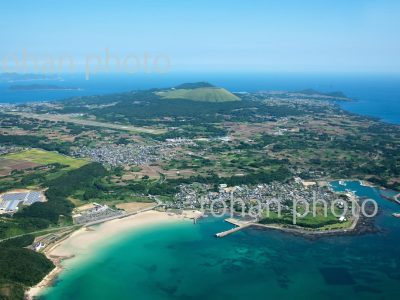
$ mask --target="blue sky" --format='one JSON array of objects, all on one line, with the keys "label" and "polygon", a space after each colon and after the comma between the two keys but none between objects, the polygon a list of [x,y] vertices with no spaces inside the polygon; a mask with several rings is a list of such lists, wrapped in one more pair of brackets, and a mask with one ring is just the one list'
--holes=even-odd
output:
[{"label": "blue sky", "polygon": [[4,62],[14,55],[21,56],[24,51],[34,60],[57,59],[63,56],[72,57],[77,64],[82,64],[91,56],[100,56],[104,59],[106,48],[112,57],[123,59],[134,54],[140,59],[160,57],[168,57],[172,70],[201,71],[253,71],[262,72],[277,71],[308,72],[400,72],[400,0],[281,0],[269,1],[221,0],[181,1],[129,0],[112,1],[72,0],[64,1],[38,0],[34,1],[4,0],[0,5],[0,56]]}]

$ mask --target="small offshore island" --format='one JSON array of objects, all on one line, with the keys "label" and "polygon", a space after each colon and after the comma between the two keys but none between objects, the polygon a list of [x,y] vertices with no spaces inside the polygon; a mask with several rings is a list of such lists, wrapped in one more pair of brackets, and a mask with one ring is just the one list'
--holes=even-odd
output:
[{"label": "small offshore island", "polygon": [[[247,240],[240,228],[264,241],[259,235],[260,231],[273,229],[271,234],[290,233],[312,238],[336,235],[338,239],[357,239],[361,233],[377,232],[373,218],[358,217],[365,199],[345,187],[347,180],[361,181],[398,193],[400,189],[400,127],[343,111],[335,101],[350,101],[342,92],[322,93],[316,91],[233,93],[205,82],[183,84],[175,87],[106,95],[70,98],[64,101],[34,103],[21,105],[5,104],[0,106],[0,194],[13,196],[0,199],[0,238],[1,270],[9,270],[13,264],[16,273],[0,272],[0,293],[22,298],[28,289],[30,297],[40,294],[59,275],[64,263],[91,257],[90,249],[112,244],[113,237],[151,228],[181,224],[183,241],[191,241],[184,232],[192,230],[210,245],[235,243],[229,234],[233,233]],[[43,192],[42,201],[27,202],[15,195],[21,190]],[[264,206],[255,217],[249,214],[257,203]],[[164,292],[175,294],[176,288],[163,288]],[[211,211],[219,213],[221,218],[213,218]],[[24,268],[36,269],[31,273],[22,272]],[[328,279],[332,268],[324,271]],[[312,205],[312,199],[324,201]],[[306,213],[312,207],[316,214]],[[398,204],[387,201],[384,206]],[[340,177],[346,180],[332,183]],[[226,220],[222,226],[217,220]],[[340,235],[354,234],[351,238]],[[296,241],[302,247],[304,242]]]},{"label": "small offshore island", "polygon": [[29,85],[11,85],[8,90],[17,91],[77,91],[81,90],[80,88],[70,87],[65,87],[56,85],[40,84],[33,84]]}]

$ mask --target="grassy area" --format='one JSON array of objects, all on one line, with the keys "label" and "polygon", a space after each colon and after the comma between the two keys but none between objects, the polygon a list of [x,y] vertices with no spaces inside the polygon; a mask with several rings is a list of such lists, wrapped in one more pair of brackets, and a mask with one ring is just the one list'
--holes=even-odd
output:
[{"label": "grassy area", "polygon": [[130,171],[133,172],[139,172],[143,169],[142,168],[138,166],[135,166],[131,167]]},{"label": "grassy area", "polygon": [[53,152],[46,151],[37,149],[32,149],[24,151],[5,155],[0,158],[18,160],[33,162],[38,164],[45,165],[57,163],[64,165],[69,165],[66,169],[70,170],[79,168],[88,163],[88,161],[83,159],[77,159],[73,158]]},{"label": "grassy area", "polygon": [[106,199],[94,198],[89,200],[91,201],[84,201],[79,199],[75,197],[69,197],[68,199],[77,207],[83,206],[94,202],[100,203],[104,205],[107,205],[111,207],[116,207],[117,205],[131,203],[155,203],[154,201],[147,197],[143,196],[127,196],[124,198],[116,199],[112,197]]},{"label": "grassy area", "polygon": [[179,89],[160,92],[156,93],[163,98],[168,99],[184,99],[196,101],[207,102],[221,102],[236,101],[240,101],[240,98],[236,96],[228,91],[222,88],[208,87],[203,88],[187,89]]},{"label": "grassy area", "polygon": [[[312,212],[308,213],[305,217],[296,217],[296,225],[301,227],[322,230],[342,229],[350,227],[353,221],[349,220],[344,222],[340,222],[336,216],[328,209],[326,217],[321,209],[317,208],[315,217]],[[282,212],[281,217],[275,212],[270,212],[269,215],[265,211],[264,214],[260,221],[261,224],[272,224],[293,225],[293,217],[292,213],[286,212]],[[297,210],[301,214],[304,212],[300,209]],[[338,213],[338,211],[335,212]]]}]

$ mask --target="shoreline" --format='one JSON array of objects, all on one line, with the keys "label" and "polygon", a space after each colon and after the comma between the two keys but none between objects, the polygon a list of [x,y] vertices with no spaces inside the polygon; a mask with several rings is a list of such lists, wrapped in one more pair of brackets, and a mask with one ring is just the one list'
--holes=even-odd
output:
[{"label": "shoreline", "polygon": [[[313,240],[320,238],[327,237],[337,236],[354,235],[360,235],[368,233],[374,233],[380,231],[375,225],[375,220],[376,216],[372,218],[367,217],[360,213],[361,209],[360,205],[358,200],[354,200],[357,207],[357,212],[350,227],[336,229],[326,230],[319,230],[307,229],[302,227],[290,226],[285,226],[281,224],[270,224],[252,223],[247,227],[259,230],[275,230],[299,236]],[[370,213],[369,209],[367,207],[368,213]],[[357,196],[355,199],[359,199]]]},{"label": "shoreline", "polygon": [[[274,230],[300,236],[310,239],[316,239],[324,237],[333,236],[354,235],[358,235],[366,233],[377,232],[378,230],[374,224],[374,218],[370,218],[366,217],[361,214],[361,207],[359,201],[361,198],[352,193],[347,193],[356,207],[356,212],[353,218],[351,225],[347,227],[321,230],[322,229],[315,229],[293,225],[287,224],[280,224],[276,223],[264,224],[256,222],[248,222],[240,225],[240,222],[234,223],[226,219],[224,220],[237,226],[235,228],[222,232],[216,234],[216,237],[223,237],[238,230],[250,228],[258,230]],[[357,181],[362,185],[362,180]],[[347,181],[339,180],[345,183]]]},{"label": "shoreline", "polygon": [[34,299],[41,294],[44,290],[53,285],[54,281],[57,279],[60,274],[64,269],[65,268],[61,265],[63,261],[68,259],[73,258],[73,256],[69,257],[60,257],[50,256],[50,257],[46,254],[45,254],[47,258],[53,262],[55,266],[55,268],[43,278],[41,282],[25,291],[25,299],[29,300]]},{"label": "shoreline", "polygon": [[89,259],[95,252],[103,247],[113,243],[127,234],[133,234],[142,229],[157,225],[172,224],[179,222],[185,222],[201,216],[201,213],[197,211],[185,211],[179,214],[168,212],[162,212],[151,210],[123,218],[111,220],[98,225],[93,226],[84,227],[72,232],[43,251],[43,254],[54,263],[55,268],[49,273],[36,285],[26,290],[25,295],[25,299],[31,300],[39,296],[48,288],[52,286],[55,281],[65,269],[64,262],[73,259],[75,264],[80,265]]},{"label": "shoreline", "polygon": [[[138,230],[156,225],[169,224],[186,220],[195,220],[203,215],[201,212],[193,210],[184,210],[179,213],[173,212],[162,212],[154,210],[148,210],[129,216],[106,221],[100,224],[91,224],[80,228],[70,233],[46,248],[42,253],[55,264],[55,268],[51,272],[45,276],[41,282],[27,290],[25,294],[25,299],[33,299],[43,293],[43,291],[52,286],[54,282],[62,272],[66,269],[63,263],[67,260],[73,259],[78,266],[88,260],[93,253],[95,253],[103,247],[115,242],[119,238],[123,237],[126,234],[135,234]],[[354,235],[358,235],[377,231],[373,221],[358,215],[349,227],[327,230],[311,230],[299,227],[299,228],[274,224],[247,223],[242,229],[246,227],[257,230],[275,230],[304,237],[312,240],[330,236]],[[358,201],[355,201],[358,213],[361,210]],[[357,180],[361,186],[368,186],[361,180]]]}]

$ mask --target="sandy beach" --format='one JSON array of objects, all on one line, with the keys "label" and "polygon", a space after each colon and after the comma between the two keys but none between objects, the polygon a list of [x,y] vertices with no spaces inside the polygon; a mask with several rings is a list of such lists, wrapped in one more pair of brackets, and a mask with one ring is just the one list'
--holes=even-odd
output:
[{"label": "sandy beach", "polygon": [[73,258],[74,261],[78,263],[90,257],[95,251],[100,249],[106,245],[112,243],[117,238],[126,233],[126,234],[145,227],[160,224],[166,224],[174,222],[183,222],[201,216],[201,213],[196,211],[186,211],[182,214],[154,211],[147,211],[142,213],[124,218],[112,220],[93,227],[84,227],[74,232],[69,236],[44,251],[45,255],[52,260],[56,267],[53,271],[48,274],[41,282],[27,291],[26,296],[27,299],[32,299],[40,294],[45,288],[49,287],[52,283],[62,271],[64,267],[62,261]]}]

